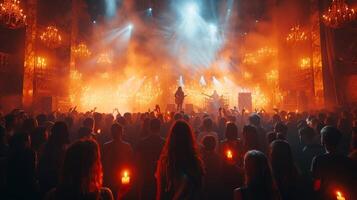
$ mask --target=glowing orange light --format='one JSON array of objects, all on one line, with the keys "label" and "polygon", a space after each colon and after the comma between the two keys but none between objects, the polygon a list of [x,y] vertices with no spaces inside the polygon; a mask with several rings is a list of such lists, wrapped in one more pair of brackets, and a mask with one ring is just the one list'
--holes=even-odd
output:
[{"label": "glowing orange light", "polygon": [[252,78],[252,74],[248,72],[244,72],[243,74],[243,78],[247,80]]},{"label": "glowing orange light", "polygon": [[100,134],[101,133],[101,129],[98,129],[97,132],[97,134]]},{"label": "glowing orange light", "polygon": [[57,27],[51,26],[47,26],[45,30],[40,36],[41,41],[48,47],[51,48],[55,48],[59,47],[62,43],[62,37]]},{"label": "glowing orange light", "polygon": [[257,51],[252,53],[248,53],[244,55],[243,62],[244,64],[253,65],[260,63],[263,60],[269,57],[273,57],[273,56],[277,55],[277,51],[275,48],[269,47],[263,47],[257,50]]},{"label": "glowing orange light", "polygon": [[124,170],[123,173],[123,175],[121,179],[121,183],[126,185],[130,183],[130,178],[128,170]]},{"label": "glowing orange light", "polygon": [[76,70],[72,70],[70,73],[70,78],[73,80],[80,80],[82,78],[82,74],[78,71]]},{"label": "glowing orange light", "polygon": [[336,191],[336,199],[339,200],[345,200],[345,198],[342,192],[340,191]]},{"label": "glowing orange light", "polygon": [[47,60],[43,57],[38,56],[36,60],[36,67],[41,69],[45,69],[47,66]]},{"label": "glowing orange light", "polygon": [[263,108],[267,106],[269,102],[269,98],[263,92],[260,86],[258,85],[252,89],[252,96],[253,106],[256,108]]},{"label": "glowing orange light", "polygon": [[345,0],[333,0],[328,10],[324,12],[322,16],[322,20],[324,24],[332,28],[338,28],[352,21],[356,18],[356,14],[354,9],[349,7]]},{"label": "glowing orange light", "polygon": [[22,27],[26,25],[26,16],[23,12],[23,9],[21,9],[19,0],[5,0],[4,2],[0,4],[0,22],[8,28],[14,29]]},{"label": "glowing orange light", "polygon": [[309,58],[302,58],[300,61],[300,69],[305,70],[305,69],[309,69],[311,64],[311,59]]},{"label": "glowing orange light", "polygon": [[100,64],[111,64],[112,62],[112,61],[108,53],[103,53],[101,54],[100,54],[97,60],[97,63]]},{"label": "glowing orange light", "polygon": [[227,150],[226,153],[227,160],[228,159],[230,160],[233,159],[233,154],[231,150]]},{"label": "glowing orange light", "polygon": [[266,76],[267,80],[272,82],[277,81],[279,77],[279,73],[278,70],[273,70],[271,71],[267,73],[266,72]]},{"label": "glowing orange light", "polygon": [[79,58],[86,58],[90,56],[91,54],[91,53],[86,44],[82,42],[80,43],[76,46],[73,49],[74,55]]},{"label": "glowing orange light", "polygon": [[302,42],[307,40],[308,38],[308,36],[306,32],[302,30],[303,29],[299,26],[301,25],[296,25],[298,26],[295,26],[291,28],[289,33],[286,38],[286,41],[291,43]]}]

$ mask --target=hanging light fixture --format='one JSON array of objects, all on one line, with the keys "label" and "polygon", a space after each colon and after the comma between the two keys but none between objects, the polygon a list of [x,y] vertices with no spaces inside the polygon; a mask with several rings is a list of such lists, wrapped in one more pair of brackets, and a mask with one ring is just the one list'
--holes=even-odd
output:
[{"label": "hanging light fixture", "polygon": [[111,56],[107,53],[102,53],[98,56],[97,63],[97,64],[108,65],[106,64],[111,64],[112,62]]},{"label": "hanging light fixture", "polygon": [[0,23],[4,26],[11,29],[15,29],[20,28],[26,25],[26,16],[20,6],[20,1],[18,0],[5,0],[4,2],[0,4]]},{"label": "hanging light fixture", "polygon": [[355,9],[349,8],[349,7],[345,0],[332,0],[332,2],[328,9],[322,16],[322,20],[326,26],[333,28],[339,28],[343,26],[344,24],[348,23],[356,18],[356,14],[354,10]]},{"label": "hanging light fixture", "polygon": [[42,70],[46,69],[47,65],[47,59],[44,57],[38,56],[36,59],[36,66],[38,69],[42,69]]},{"label": "hanging light fixture", "polygon": [[286,41],[289,43],[296,43],[306,41],[308,38],[308,36],[306,32],[301,29],[300,25],[296,25],[291,28],[289,33],[286,38]]},{"label": "hanging light fixture", "polygon": [[300,69],[303,70],[309,69],[311,66],[311,59],[308,57],[303,57],[305,58],[301,58],[300,61]]},{"label": "hanging light fixture", "polygon": [[86,44],[82,42],[80,43],[76,46],[75,46],[73,50],[74,54],[77,58],[86,58],[90,56],[91,54],[91,53]]},{"label": "hanging light fixture", "polygon": [[47,26],[45,30],[40,36],[41,41],[48,47],[51,48],[55,48],[59,47],[62,43],[62,37],[57,28],[53,26]]}]

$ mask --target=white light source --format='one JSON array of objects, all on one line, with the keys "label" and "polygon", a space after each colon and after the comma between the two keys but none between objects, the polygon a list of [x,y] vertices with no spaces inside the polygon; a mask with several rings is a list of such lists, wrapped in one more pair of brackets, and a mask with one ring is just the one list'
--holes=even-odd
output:
[{"label": "white light source", "polygon": [[152,8],[148,8],[148,11],[151,12],[152,12]]},{"label": "white light source", "polygon": [[191,16],[196,14],[198,13],[198,9],[197,5],[193,3],[189,3],[186,7],[186,13],[187,11],[188,15],[192,15]]},{"label": "white light source", "polygon": [[128,27],[129,32],[130,31],[134,28],[133,25],[134,24],[129,24]]},{"label": "white light source", "polygon": [[213,24],[209,24],[209,27],[208,25],[210,33],[213,35],[217,33],[217,26]]},{"label": "white light source", "polygon": [[179,77],[179,86],[184,87],[184,81],[182,75]]},{"label": "white light source", "polygon": [[202,86],[206,86],[206,82],[203,76],[201,76],[200,79],[200,83]]}]

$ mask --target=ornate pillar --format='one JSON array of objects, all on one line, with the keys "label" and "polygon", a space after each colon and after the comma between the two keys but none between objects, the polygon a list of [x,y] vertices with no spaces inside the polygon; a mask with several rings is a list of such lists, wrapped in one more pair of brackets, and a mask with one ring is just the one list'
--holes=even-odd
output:
[{"label": "ornate pillar", "polygon": [[320,29],[320,25],[321,21],[320,20],[319,1],[317,0],[311,0],[311,34],[312,56],[311,61],[314,84],[314,89],[315,103],[317,107],[323,107],[324,105],[324,91],[322,73],[322,63],[321,50]]},{"label": "ornate pillar", "polygon": [[78,1],[80,0],[72,0],[72,4],[71,17],[72,15],[71,22],[71,40],[70,44],[71,46],[70,65],[70,72],[71,72],[76,69],[75,57],[74,52],[74,48],[77,42],[78,28],[78,11],[79,13],[78,6]]},{"label": "ornate pillar", "polygon": [[75,55],[74,50],[77,44],[78,30],[78,24],[79,18],[78,16],[80,11],[79,10],[79,6],[80,0],[72,0],[71,17],[71,34],[70,39],[71,37],[70,45],[70,49],[71,53],[70,53],[69,80],[68,96],[69,98],[70,104],[73,104],[75,99],[75,94],[74,96],[75,91],[74,82],[74,77],[77,73],[76,68],[76,59]]},{"label": "ornate pillar", "polygon": [[37,22],[37,0],[28,0],[26,5],[27,23],[26,31],[25,52],[24,74],[23,87],[23,98],[22,102],[24,107],[27,108],[31,107],[33,102],[33,94],[34,90],[33,86],[34,71],[36,59],[36,48]]}]

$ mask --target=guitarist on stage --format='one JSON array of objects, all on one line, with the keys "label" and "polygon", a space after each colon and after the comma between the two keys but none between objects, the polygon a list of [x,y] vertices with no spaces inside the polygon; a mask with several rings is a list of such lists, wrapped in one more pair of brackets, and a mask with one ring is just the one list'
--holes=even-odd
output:
[{"label": "guitarist on stage", "polygon": [[184,99],[186,96],[183,91],[182,88],[183,87],[178,87],[177,91],[175,93],[175,102],[177,106],[177,111],[181,111],[182,110],[182,106],[184,101]]}]

